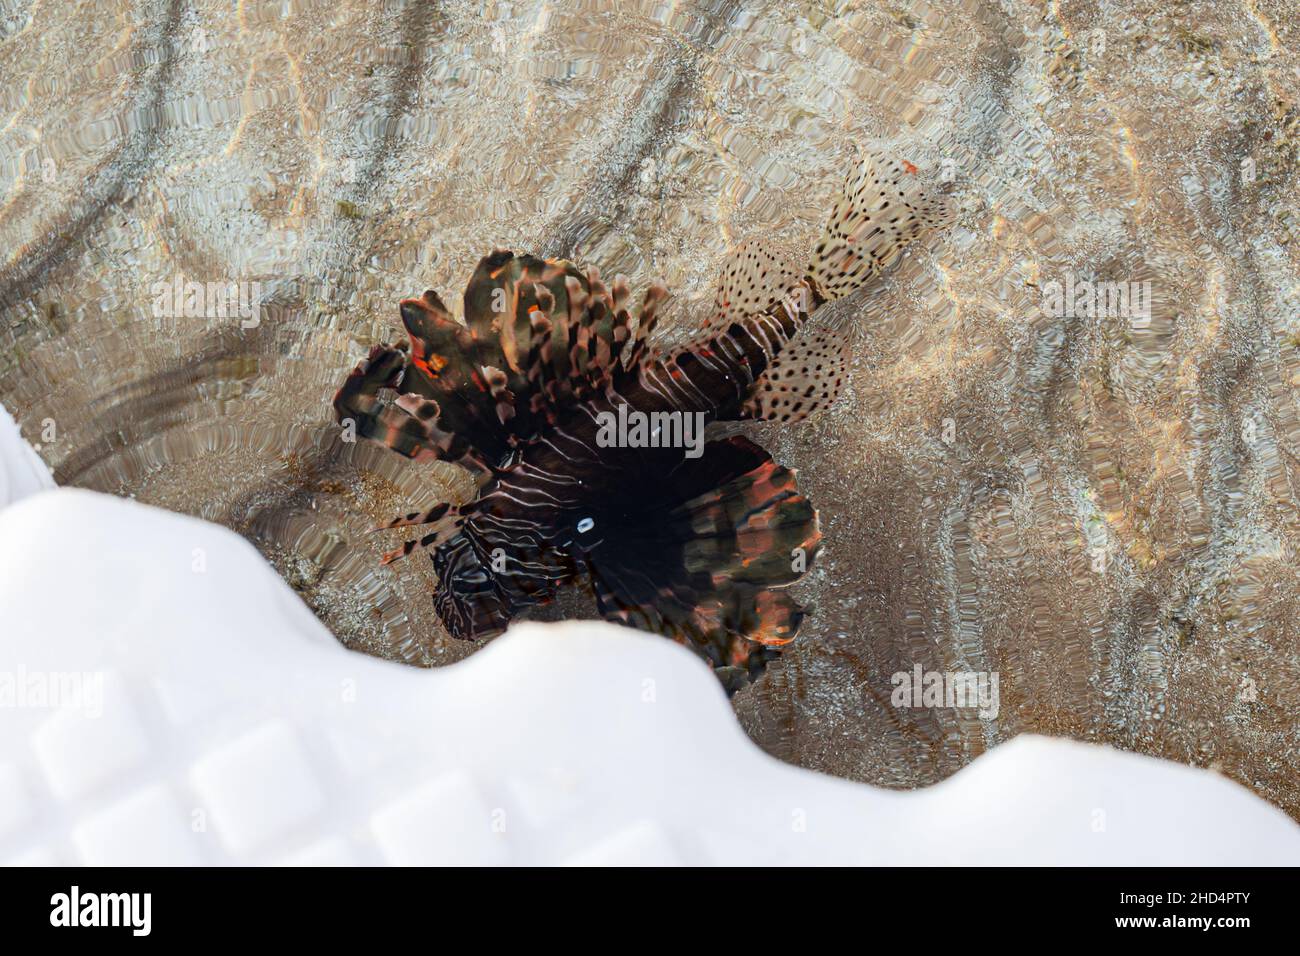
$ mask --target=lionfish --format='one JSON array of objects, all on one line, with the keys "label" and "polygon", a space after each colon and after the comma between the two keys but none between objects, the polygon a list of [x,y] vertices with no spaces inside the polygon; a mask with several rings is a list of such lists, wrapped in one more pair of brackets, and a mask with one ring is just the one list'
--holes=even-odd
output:
[{"label": "lionfish", "polygon": [[476,475],[477,496],[461,505],[442,502],[391,521],[385,528],[427,527],[429,532],[385,556],[384,563],[429,548],[439,581],[433,604],[450,634],[464,639],[497,635],[523,609],[548,602],[566,585],[585,584],[603,618],[672,637],[709,660],[731,691],[756,675],[795,637],[805,612],[786,590],[810,568],[822,544],[817,512],[796,486],[796,474],[740,434],[709,440],[697,458],[677,447],[635,447],[596,440],[611,413],[687,413],[705,422],[752,420],[796,422],[833,401],[848,372],[847,336],[804,329],[819,306],[853,292],[896,262],[907,245],[949,217],[944,197],[927,193],[910,163],[868,158],[846,184],[805,271],[758,243],[741,245],[722,272],[711,319],[687,344],[662,352],[651,347],[651,335],[668,294],[661,282],[650,285],[632,321],[629,283],[621,275],[606,286],[596,269],[497,249],[479,262],[464,294],[464,325],[456,321],[435,291],[399,303],[410,344],[375,346],[333,399],[338,419],[363,436],[416,461],[439,460],[465,465]]}]

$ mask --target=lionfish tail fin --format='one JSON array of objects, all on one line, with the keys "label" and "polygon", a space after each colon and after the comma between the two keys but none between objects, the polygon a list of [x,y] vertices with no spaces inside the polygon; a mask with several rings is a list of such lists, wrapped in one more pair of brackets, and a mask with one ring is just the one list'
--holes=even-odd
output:
[{"label": "lionfish tail fin", "polygon": [[706,327],[723,327],[764,312],[787,296],[799,283],[801,276],[796,264],[799,259],[772,237],[748,239],[735,248],[725,260],[715,296],[713,312],[706,322]]},{"label": "lionfish tail fin", "polygon": [[954,220],[955,209],[947,196],[924,181],[913,164],[890,157],[868,154],[858,172],[850,175],[828,221],[808,267],[808,276],[817,291],[828,300],[846,296],[894,265],[908,245]]},{"label": "lionfish tail fin", "polygon": [[810,329],[805,327],[801,334],[782,350],[756,381],[739,413],[740,418],[791,424],[805,420],[817,412],[834,404],[850,375],[852,339],[841,330],[828,328]]}]

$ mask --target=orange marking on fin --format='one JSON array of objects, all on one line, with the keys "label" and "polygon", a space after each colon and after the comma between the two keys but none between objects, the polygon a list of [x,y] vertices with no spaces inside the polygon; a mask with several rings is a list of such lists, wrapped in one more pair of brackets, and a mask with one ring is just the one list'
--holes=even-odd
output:
[{"label": "orange marking on fin", "polygon": [[423,356],[412,356],[412,364],[426,373],[432,378],[437,378],[442,370],[448,363],[448,359],[441,355],[433,353]]},{"label": "orange marking on fin", "polygon": [[916,174],[919,168],[909,161],[903,159],[902,163],[904,167],[909,174]]}]

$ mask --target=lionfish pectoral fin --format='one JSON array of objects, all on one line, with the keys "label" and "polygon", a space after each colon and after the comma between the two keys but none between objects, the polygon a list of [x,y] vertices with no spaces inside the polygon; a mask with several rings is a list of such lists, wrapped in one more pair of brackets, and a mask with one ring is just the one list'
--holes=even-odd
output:
[{"label": "lionfish pectoral fin", "polygon": [[676,468],[664,482],[664,495],[675,503],[652,517],[653,528],[643,529],[644,541],[623,541],[591,560],[587,567],[598,608],[607,619],[663,634],[693,648],[717,667],[737,666],[756,676],[796,635],[805,610],[783,589],[803,576],[816,558],[821,538],[816,511],[796,489],[794,472],[777,465],[763,449],[740,435],[706,444],[703,455]]},{"label": "lionfish pectoral fin", "polygon": [[420,421],[404,411],[387,404],[378,397],[381,389],[397,387],[406,369],[407,357],[405,351],[387,346],[378,346],[356,367],[336,394],[333,403],[337,421],[346,428],[350,425],[355,437],[365,438],[384,445],[408,457],[420,457],[428,430]]},{"label": "lionfish pectoral fin", "polygon": [[[508,451],[510,435],[502,429],[490,389],[479,370],[481,345],[473,339],[467,329],[454,321],[436,293],[427,290],[421,297],[401,300],[400,313],[410,340],[397,346],[378,346],[352,371],[336,394],[333,403],[338,422],[345,427],[344,440],[367,439],[417,461],[443,460],[479,470]],[[391,402],[384,392],[390,389],[398,394]]]},{"label": "lionfish pectoral fin", "polygon": [[754,384],[740,411],[739,418],[788,423],[802,421],[835,402],[849,376],[852,337],[842,329],[806,329],[780,352]]},{"label": "lionfish pectoral fin", "polygon": [[897,262],[907,245],[952,221],[956,212],[948,197],[921,180],[914,165],[892,158],[868,154],[859,170],[850,176],[816,247],[807,274],[827,300],[846,296]]}]

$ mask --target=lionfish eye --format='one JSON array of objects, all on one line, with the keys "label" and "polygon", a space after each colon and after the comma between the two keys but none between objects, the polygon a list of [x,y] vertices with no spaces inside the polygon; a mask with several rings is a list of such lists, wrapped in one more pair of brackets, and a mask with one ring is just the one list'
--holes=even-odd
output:
[{"label": "lionfish eye", "polygon": [[594,528],[594,520],[589,517],[585,517],[578,522],[577,529],[579,533],[584,534]]}]

